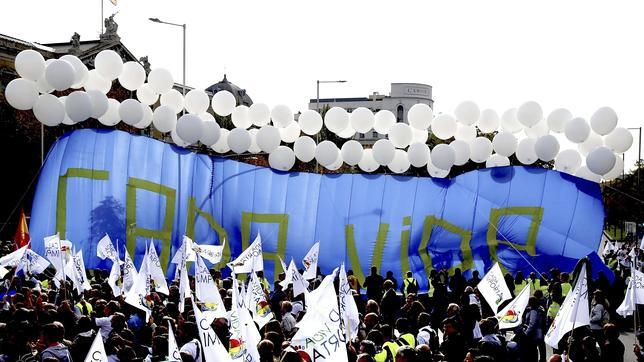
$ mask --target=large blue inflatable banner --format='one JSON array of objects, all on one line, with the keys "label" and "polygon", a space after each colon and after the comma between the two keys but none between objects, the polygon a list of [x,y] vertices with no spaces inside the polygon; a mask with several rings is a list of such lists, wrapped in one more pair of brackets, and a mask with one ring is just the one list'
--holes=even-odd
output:
[{"label": "large blue inflatable banner", "polygon": [[85,129],[73,132],[59,139],[51,149],[40,175],[33,206],[30,226],[33,250],[44,255],[43,237],[57,233],[82,250],[87,268],[109,268],[109,263],[96,257],[96,244],[105,233],[118,242],[122,258],[125,246],[139,266],[147,243],[154,242],[170,278],[174,272],[174,265],[168,262],[180,246],[184,233],[200,244],[219,244],[226,239],[222,267],[250,244],[258,232],[262,235],[266,275],[270,281],[281,269],[277,255],[287,261],[293,258],[298,263],[316,241],[320,241],[319,265],[326,274],[343,261],[362,280],[372,265],[398,276],[410,269],[421,283],[421,289],[426,290],[429,270],[441,268],[485,271],[497,260],[506,271],[530,273],[533,266],[544,272],[554,266],[573,267],[576,260],[597,250],[603,226],[604,214],[599,185],[572,176],[547,169],[518,166],[476,170],[448,179],[361,174],[339,174],[285,173],[232,160],[200,154],[146,137],[121,132]]}]

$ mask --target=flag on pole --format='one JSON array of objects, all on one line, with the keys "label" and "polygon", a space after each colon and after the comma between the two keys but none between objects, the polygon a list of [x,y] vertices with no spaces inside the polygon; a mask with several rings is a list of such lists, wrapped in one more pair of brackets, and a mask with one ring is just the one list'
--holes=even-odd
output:
[{"label": "flag on pole", "polygon": [[148,271],[154,283],[154,287],[157,292],[167,295],[169,295],[169,291],[165,277],[165,275],[161,267],[159,259],[153,242],[151,242],[149,246],[148,259]]},{"label": "flag on pole", "polygon": [[121,276],[120,260],[116,259],[118,260],[113,261],[112,265],[108,279],[108,284],[111,288],[115,297],[121,295],[123,291],[119,283]]},{"label": "flag on pole", "polygon": [[80,250],[76,253],[72,255],[72,262],[66,265],[66,275],[72,280],[74,287],[80,295],[85,290],[91,289],[87,276],[83,258],[82,250]]},{"label": "flag on pole", "polygon": [[0,258],[0,266],[5,267],[10,269],[19,265],[23,257],[26,253],[28,246],[24,245],[18,249]]},{"label": "flag on pole", "polygon": [[324,297],[323,294],[329,284],[332,286],[338,272],[339,268],[336,267],[331,274],[327,275],[316,289],[310,292],[305,294],[305,300],[307,307],[307,312],[309,306],[313,306],[317,304],[320,299]]},{"label": "flag on pole", "polygon": [[14,236],[14,241],[17,249],[18,249],[29,244],[30,238],[28,227],[25,214],[22,208],[19,217],[18,226],[16,232]]},{"label": "flag on pole", "polygon": [[610,251],[616,251],[618,250],[615,244],[612,242],[608,240],[606,240],[605,246],[602,252],[602,256],[604,257],[608,255]]},{"label": "flag on pole", "polygon": [[224,239],[222,245],[201,245],[194,243],[192,245],[192,250],[196,253],[200,255],[211,263],[216,264],[220,262],[222,258],[223,252],[225,245],[225,241]]},{"label": "flag on pole", "polygon": [[46,268],[50,265],[49,261],[30,249],[27,249],[23,255],[17,267],[16,272],[17,273],[21,271],[27,272],[31,274],[39,274],[43,273]]},{"label": "flag on pole", "polygon": [[45,250],[45,257],[49,260],[56,270],[54,278],[56,285],[58,286],[60,281],[65,279],[64,262],[65,257],[61,248],[61,242],[58,234],[50,236],[43,238]]},{"label": "flag on pole", "polygon": [[232,290],[232,304],[230,314],[230,326],[229,355],[233,361],[255,362],[259,362],[259,353],[257,349],[257,345],[261,340],[261,336],[255,325],[249,312],[240,301],[239,289],[237,280],[234,274],[232,276],[233,283]]},{"label": "flag on pole", "polygon": [[[124,301],[127,303],[144,312],[146,317],[146,324],[149,319],[151,312],[150,308],[148,306],[146,298],[150,293],[151,289],[150,281],[150,277],[148,269],[149,261],[148,249],[146,247],[146,253],[142,261],[139,271],[136,275],[136,277],[133,281],[133,284],[127,293]],[[126,249],[126,264],[129,257]],[[130,275],[134,276],[130,271]]]},{"label": "flag on pole", "polygon": [[545,337],[545,342],[553,348],[558,348],[559,342],[564,335],[575,328],[588,325],[590,324],[590,319],[588,297],[588,288],[586,270],[586,261],[582,260],[582,267],[576,283],[573,290],[568,293]]},{"label": "flag on pole", "polygon": [[180,269],[184,267],[186,261],[195,261],[195,253],[192,248],[192,244],[193,244],[192,240],[188,237],[184,235],[181,246],[175,253],[171,261],[172,264],[177,264]]},{"label": "flag on pole", "polygon": [[199,329],[199,337],[201,342],[203,357],[203,361],[215,361],[219,362],[232,361],[226,349],[213,330],[207,319],[193,301],[193,308],[197,325]]},{"label": "flag on pole", "polygon": [[624,300],[621,304],[617,309],[617,313],[625,317],[633,314],[636,309],[636,304],[644,304],[644,273],[643,273],[636,269],[632,269],[632,273],[626,292]]},{"label": "flag on pole", "polygon": [[130,257],[129,253],[126,248],[124,251],[123,276],[123,292],[126,293],[130,291],[134,285],[136,280],[138,279],[138,274],[134,264]]},{"label": "flag on pole", "polygon": [[506,283],[501,270],[499,264],[495,263],[489,271],[485,275],[478,284],[477,287],[481,294],[496,314],[499,307],[503,302],[512,298],[511,293]]},{"label": "flag on pole", "polygon": [[107,234],[98,242],[97,247],[97,256],[103,260],[107,258],[113,261],[118,259],[118,254],[109,236]]},{"label": "flag on pole", "polygon": [[339,305],[342,323],[342,327],[346,336],[350,339],[357,337],[360,323],[358,310],[352,292],[352,290],[348,282],[344,264],[342,263],[339,274]]},{"label": "flag on pole", "polygon": [[195,297],[203,304],[202,311],[204,316],[208,321],[209,325],[215,318],[222,317],[226,317],[227,315],[221,296],[211,275],[201,256],[197,254],[196,258],[195,273]]},{"label": "flag on pole", "polygon": [[235,274],[255,272],[258,271],[263,271],[263,266],[262,243],[260,234],[258,233],[256,238],[252,244],[245,250],[233,261],[229,265],[229,266]]},{"label": "flag on pole", "polygon": [[496,317],[499,321],[499,329],[512,329],[522,324],[523,320],[523,316],[528,304],[530,296],[530,285],[526,284],[519,294],[507,305],[499,312],[497,313]]},{"label": "flag on pole", "polygon": [[305,269],[303,275],[304,279],[308,280],[315,279],[317,275],[317,268],[319,253],[319,240],[311,248],[307,253],[303,259],[302,263]]},{"label": "flag on pole", "polygon": [[85,359],[85,362],[108,362],[108,359],[103,342],[103,340],[100,333],[96,333],[96,336]]},{"label": "flag on pole", "polygon": [[167,361],[182,361],[181,354],[180,356],[180,351],[177,345],[175,336],[173,330],[172,325],[170,321],[168,321],[168,352]]},{"label": "flag on pole", "polygon": [[251,272],[251,279],[248,285],[248,288],[246,292],[246,307],[251,310],[253,316],[253,320],[257,323],[260,329],[274,317],[273,313],[264,293],[261,283],[254,272]]}]

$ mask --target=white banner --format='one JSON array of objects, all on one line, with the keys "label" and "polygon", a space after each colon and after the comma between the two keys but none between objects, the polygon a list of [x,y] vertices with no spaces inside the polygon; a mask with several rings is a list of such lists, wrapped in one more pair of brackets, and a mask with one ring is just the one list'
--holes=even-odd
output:
[{"label": "white banner", "polygon": [[526,284],[519,294],[514,299],[514,300],[504,307],[496,316],[499,321],[499,329],[512,329],[522,324],[524,313],[529,301],[530,293],[530,285]]},{"label": "white banner", "polygon": [[254,242],[235,259],[235,260],[228,264],[229,266],[235,274],[263,271],[263,266],[262,243],[259,232]]},{"label": "white banner", "polygon": [[305,269],[303,275],[304,279],[308,280],[315,279],[317,275],[317,267],[319,255],[319,240],[311,248],[307,253],[303,259],[302,263]]},{"label": "white banner", "polygon": [[558,343],[563,336],[574,328],[585,326],[590,324],[590,317],[588,299],[588,288],[586,274],[586,265],[584,264],[581,269],[578,279],[573,289],[567,295],[545,337],[545,342],[553,348],[558,348]]},{"label": "white banner", "polygon": [[511,293],[506,283],[498,263],[495,263],[492,267],[481,280],[477,286],[478,289],[495,313],[497,312],[499,307],[503,302],[512,298]]}]

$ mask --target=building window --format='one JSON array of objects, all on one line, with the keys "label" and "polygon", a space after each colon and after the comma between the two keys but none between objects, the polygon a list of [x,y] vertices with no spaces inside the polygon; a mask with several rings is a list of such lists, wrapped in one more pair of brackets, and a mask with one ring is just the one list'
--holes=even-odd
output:
[{"label": "building window", "polygon": [[404,118],[404,110],[403,105],[399,105],[397,108],[397,114],[396,116],[397,122],[403,122]]}]

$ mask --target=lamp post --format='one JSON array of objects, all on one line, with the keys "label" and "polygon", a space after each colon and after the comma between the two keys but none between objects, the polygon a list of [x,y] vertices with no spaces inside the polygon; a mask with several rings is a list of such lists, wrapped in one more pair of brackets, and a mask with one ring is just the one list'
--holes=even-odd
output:
[{"label": "lamp post", "polygon": [[186,77],[186,24],[180,24],[169,22],[163,21],[157,18],[149,18],[150,21],[157,23],[165,24],[174,26],[181,27],[183,31],[183,70],[183,76],[182,93],[185,97]]}]

